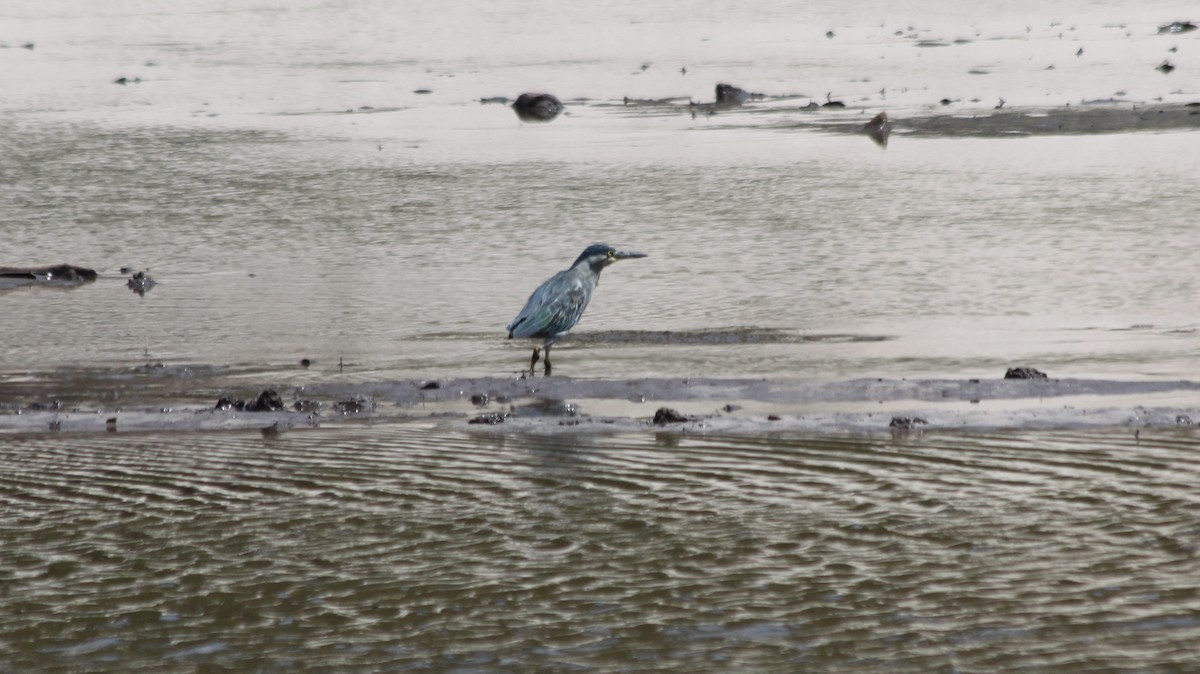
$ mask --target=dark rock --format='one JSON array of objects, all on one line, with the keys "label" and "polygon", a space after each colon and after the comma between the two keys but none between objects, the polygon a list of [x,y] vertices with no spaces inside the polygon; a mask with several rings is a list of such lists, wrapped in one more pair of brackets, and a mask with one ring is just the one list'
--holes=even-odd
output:
[{"label": "dark rock", "polygon": [[731,413],[743,408],[741,407],[743,406],[730,403],[725,405],[722,409],[727,413]]},{"label": "dark rock", "polygon": [[431,381],[421,386],[421,390],[431,390],[440,389],[440,384],[435,381]]},{"label": "dark rock", "polygon": [[677,411],[666,407],[662,407],[657,410],[653,419],[653,423],[657,425],[665,425],[671,423],[682,423],[690,421],[689,417],[683,415]]},{"label": "dark rock", "polygon": [[421,95],[427,95],[432,93],[432,90],[428,89],[418,89],[413,91],[414,94]]},{"label": "dark rock", "polygon": [[311,366],[312,362],[309,358],[304,358],[299,361],[300,367],[307,368]]},{"label": "dark rock", "polygon": [[1197,29],[1196,25],[1189,21],[1176,21],[1169,24],[1158,27],[1158,34],[1180,34],[1190,32]]},{"label": "dark rock", "polygon": [[1155,69],[1164,74],[1168,74],[1177,68],[1168,61],[1165,60]]},{"label": "dark rock", "polygon": [[843,101],[836,101],[831,99],[831,91],[827,95],[827,99],[826,103],[820,105],[823,108],[829,108],[840,109],[846,107]]},{"label": "dark rock", "polygon": [[564,106],[557,98],[550,94],[538,93],[524,93],[519,96],[512,106],[519,119],[526,122],[547,122],[552,120],[562,112]]},{"label": "dark rock", "polygon": [[271,389],[264,390],[252,401],[245,403],[244,410],[250,412],[260,412],[279,411],[285,408],[284,404],[279,395],[275,390]]},{"label": "dark rock", "polygon": [[738,87],[728,84],[721,83],[716,85],[715,93],[716,97],[716,104],[723,105],[739,106],[751,99],[752,94]]},{"label": "dark rock", "polygon": [[143,271],[138,271],[132,275],[127,282],[127,286],[131,291],[140,296],[144,296],[148,292],[158,283]]},{"label": "dark rock", "polygon": [[490,413],[492,414],[480,415],[469,420],[467,424],[473,424],[496,425],[504,422],[508,415],[503,413]]},{"label": "dark rock", "polygon": [[215,403],[214,410],[225,411],[232,409],[240,410],[244,408],[245,404],[243,400],[231,399],[227,397],[222,397]]},{"label": "dark rock", "polygon": [[490,402],[490,397],[486,394],[476,394],[472,395],[470,399],[472,404],[480,407],[487,406]]},{"label": "dark rock", "polygon": [[323,405],[320,402],[311,400],[300,400],[293,403],[293,409],[298,412],[309,413],[318,412]]},{"label": "dark rock", "polygon": [[97,273],[92,269],[66,264],[60,264],[42,267],[0,267],[0,289],[28,285],[43,285],[59,287],[74,287],[94,281],[97,277]]},{"label": "dark rock", "polygon": [[1048,379],[1047,374],[1035,368],[1027,367],[1018,367],[1014,368],[1008,368],[1004,377],[1006,379]]},{"label": "dark rock", "polygon": [[885,111],[879,113],[862,127],[862,131],[866,133],[878,146],[886,148],[892,129],[892,125]]},{"label": "dark rock", "polygon": [[889,428],[908,430],[906,429],[911,429],[918,425],[923,425],[928,423],[925,419],[918,417],[893,417],[889,424]]},{"label": "dark rock", "polygon": [[767,420],[770,421],[780,421],[781,419],[782,418],[776,415],[768,415]]}]

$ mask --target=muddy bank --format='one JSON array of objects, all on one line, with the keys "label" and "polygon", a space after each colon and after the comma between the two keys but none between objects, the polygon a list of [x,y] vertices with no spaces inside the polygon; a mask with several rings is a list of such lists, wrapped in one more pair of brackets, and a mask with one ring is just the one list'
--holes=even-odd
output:
[{"label": "muddy bank", "polygon": [[[950,108],[935,114],[890,118],[895,136],[920,137],[967,137],[990,138],[1033,136],[1098,134],[1145,131],[1200,130],[1200,103],[1181,105],[1148,105],[1125,102],[1113,102],[1104,104],[1041,109],[1001,109],[988,112],[962,114]],[[825,121],[815,120],[793,125],[799,127],[818,127],[842,133],[864,133],[863,121],[842,119]]]},{"label": "muddy bank", "polygon": [[[814,433],[883,433],[964,430],[1096,428],[1188,428],[1200,423],[1200,383],[1187,381],[1153,382],[1072,379],[910,380],[865,379],[829,382],[753,379],[662,379],[580,380],[558,377],[383,381],[363,383],[324,382],[292,387],[265,383],[260,392],[242,385],[242,398],[261,398],[270,391],[280,404],[244,409],[224,403],[231,382],[214,371],[173,374],[160,372],[88,379],[73,389],[65,382],[0,382],[0,433],[182,431],[260,428],[267,437],[288,430],[351,423],[429,424],[466,431],[494,433],[652,432],[697,433],[715,432],[756,434],[784,431]],[[71,388],[70,396],[53,393]]]}]

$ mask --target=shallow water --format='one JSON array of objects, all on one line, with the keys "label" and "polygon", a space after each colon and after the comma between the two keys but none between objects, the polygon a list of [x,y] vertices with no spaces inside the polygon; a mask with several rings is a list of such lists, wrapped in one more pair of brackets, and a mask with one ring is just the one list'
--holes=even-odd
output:
[{"label": "shallow water", "polygon": [[[904,18],[869,4],[805,11],[711,3],[667,10],[631,5],[549,12],[525,6],[451,15],[365,3],[181,5],[166,13],[132,0],[97,7],[79,2],[8,4],[0,72],[9,94],[0,108],[0,232],[4,265],[71,263],[98,268],[103,278],[77,290],[32,289],[2,293],[0,373],[155,362],[281,369],[309,357],[323,376],[349,372],[369,377],[499,375],[520,369],[527,346],[503,340],[504,328],[539,281],[567,265],[587,243],[604,240],[651,255],[610,269],[574,339],[558,346],[558,374],[577,376],[995,376],[1010,364],[1032,364],[1059,376],[1200,377],[1196,350],[1195,175],[1200,174],[1200,132],[1005,139],[904,138],[905,114],[986,114],[999,96],[1016,105],[1060,105],[1115,95],[1136,102],[1196,99],[1195,81],[1132,65],[1168,53],[1185,72],[1200,34],[1158,35],[1156,26],[1184,15],[1167,3],[1126,10],[1081,1],[1052,17],[1039,10],[915,6]],[[807,98],[775,99],[711,117],[689,115],[686,100],[708,101],[720,79],[774,95],[832,91],[852,105],[826,119],[862,119],[886,107],[901,126],[886,152],[860,136],[823,134],[787,126],[816,114],[796,110]],[[853,336],[857,341],[785,340],[714,349],[710,344],[654,343],[664,332],[734,330]],[[569,102],[567,114],[548,125],[521,125],[507,108],[477,101],[530,89],[551,89]],[[142,298],[125,288],[121,266],[147,270],[160,284]],[[623,108],[624,97],[681,97],[668,108]],[[970,75],[968,65],[987,55],[991,75]],[[117,75],[142,81],[116,86]]]},{"label": "shallow water", "polygon": [[1196,612],[1196,433],[1051,433],[911,438],[747,438],[634,435],[611,437],[485,437],[385,425],[290,433],[268,440],[255,433],[211,433],[181,446],[174,435],[45,436],[1,444],[0,509],[3,650],[0,671],[325,671],[1016,671],[1186,671],[1200,627]]}]

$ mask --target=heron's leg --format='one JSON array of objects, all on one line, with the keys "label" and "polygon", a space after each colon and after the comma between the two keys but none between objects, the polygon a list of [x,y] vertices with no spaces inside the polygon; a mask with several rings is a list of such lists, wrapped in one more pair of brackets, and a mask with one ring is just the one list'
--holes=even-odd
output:
[{"label": "heron's leg", "polygon": [[530,373],[532,376],[535,372],[535,366],[539,359],[540,347],[534,347],[532,353],[530,369]]},{"label": "heron's leg", "polygon": [[551,372],[550,351],[551,345],[545,345],[544,370],[544,376],[550,376]]}]

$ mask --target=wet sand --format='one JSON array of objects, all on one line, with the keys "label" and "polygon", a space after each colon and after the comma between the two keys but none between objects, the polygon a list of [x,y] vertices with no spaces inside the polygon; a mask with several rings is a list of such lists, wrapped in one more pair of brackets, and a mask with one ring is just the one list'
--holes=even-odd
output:
[{"label": "wet sand", "polygon": [[[1188,381],[1148,382],[1079,379],[991,380],[966,379],[809,381],[790,379],[637,379],[599,380],[564,377],[507,377],[343,383],[331,381],[294,386],[235,384],[219,373],[180,369],[26,383],[0,382],[0,399],[23,401],[0,406],[0,433],[195,431],[260,428],[268,438],[278,432],[342,424],[415,424],[482,433],[604,433],[621,432],[757,434],[779,432],[831,434],[1101,428],[1186,428],[1200,422],[1200,383]],[[277,390],[285,409],[266,413],[214,408],[218,395],[252,400],[263,389]],[[52,397],[54,391],[73,391],[72,395]]]}]

